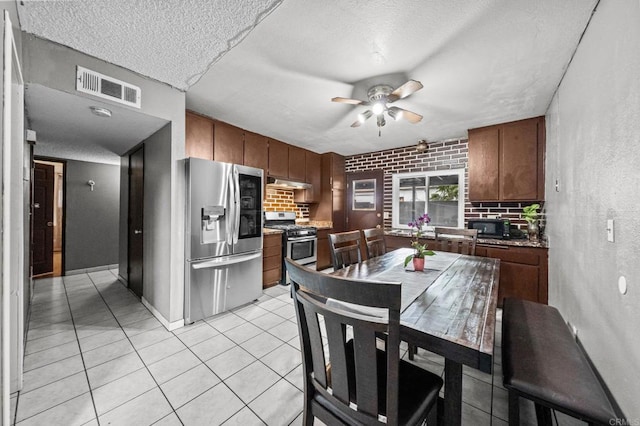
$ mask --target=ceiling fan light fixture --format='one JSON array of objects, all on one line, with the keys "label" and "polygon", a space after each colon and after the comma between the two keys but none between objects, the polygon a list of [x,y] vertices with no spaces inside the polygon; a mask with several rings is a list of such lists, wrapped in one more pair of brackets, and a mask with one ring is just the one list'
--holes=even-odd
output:
[{"label": "ceiling fan light fixture", "polygon": [[390,117],[397,121],[398,120],[403,119],[403,110],[397,107],[389,107],[387,111]]},{"label": "ceiling fan light fixture", "polygon": [[427,140],[419,140],[417,145],[416,147],[416,151],[421,152],[426,152],[428,149],[428,144]]},{"label": "ceiling fan light fixture", "polygon": [[375,102],[372,107],[372,110],[374,114],[379,115],[383,113],[385,109],[385,105],[384,102],[380,101],[376,102]]},{"label": "ceiling fan light fixture", "polygon": [[367,110],[359,114],[358,115],[358,121],[361,123],[363,123],[373,115],[373,114],[371,110]]}]

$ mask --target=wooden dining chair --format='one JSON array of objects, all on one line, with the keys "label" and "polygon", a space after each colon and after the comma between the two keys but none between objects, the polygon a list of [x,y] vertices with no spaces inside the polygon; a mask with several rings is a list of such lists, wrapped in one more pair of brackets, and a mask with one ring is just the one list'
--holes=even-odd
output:
[{"label": "wooden dining chair", "polygon": [[349,265],[362,262],[361,247],[361,240],[360,231],[351,231],[347,232],[333,234],[329,234],[329,242],[333,266],[334,270],[341,269]]},{"label": "wooden dining chair", "polygon": [[[326,424],[369,425],[383,425],[386,417],[386,425],[421,425],[427,418],[430,425],[435,424],[437,417],[436,409],[439,390],[443,383],[440,377],[417,366],[400,359],[400,327],[401,283],[358,280],[323,274],[295,263],[287,258],[285,262],[291,281],[302,352],[304,382],[304,400],[303,425],[312,425],[314,417]],[[376,348],[376,335],[387,335],[385,350]],[[339,303],[355,304],[362,308],[356,312]],[[376,314],[368,315],[366,309],[375,309]],[[379,316],[381,308],[387,315]],[[325,350],[324,341],[328,342]]]},{"label": "wooden dining chair", "polygon": [[370,259],[382,255],[386,253],[386,246],[384,236],[384,230],[380,228],[373,228],[369,229],[364,229],[363,231],[366,248],[367,256]]},{"label": "wooden dining chair", "polygon": [[467,255],[475,255],[478,231],[477,229],[466,229],[443,227],[435,227],[435,250],[459,253]]}]

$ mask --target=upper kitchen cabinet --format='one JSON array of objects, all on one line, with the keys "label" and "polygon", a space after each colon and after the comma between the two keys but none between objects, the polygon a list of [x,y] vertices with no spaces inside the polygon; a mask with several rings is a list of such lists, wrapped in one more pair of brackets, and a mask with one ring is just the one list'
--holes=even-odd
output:
[{"label": "upper kitchen cabinet", "polygon": [[544,201],[545,122],[543,117],[529,119],[469,130],[468,154],[469,158],[469,201]]},{"label": "upper kitchen cabinet", "polygon": [[187,110],[186,115],[185,128],[186,132],[185,137],[185,153],[186,157],[195,157],[209,160],[213,160],[214,150],[214,124],[212,120]]},{"label": "upper kitchen cabinet", "polygon": [[321,168],[322,166],[320,190],[321,188],[320,201],[316,204],[311,204],[309,218],[316,221],[331,221],[333,224],[333,232],[341,232],[345,231],[346,206],[345,189],[346,182],[345,165],[345,158],[335,153],[326,153],[321,155]]},{"label": "upper kitchen cabinet", "polygon": [[293,146],[290,145],[288,155],[289,160],[288,178],[293,181],[306,182],[306,176],[305,155],[306,151],[305,149]]},{"label": "upper kitchen cabinet", "polygon": [[315,203],[321,201],[321,187],[322,159],[321,155],[310,151],[305,151],[305,177],[304,182],[311,184],[313,186],[308,189],[295,191],[295,201],[301,203]]},{"label": "upper kitchen cabinet", "polygon": [[289,145],[273,139],[268,139],[268,175],[272,177],[276,177],[288,179],[289,177]]},{"label": "upper kitchen cabinet", "polygon": [[244,158],[244,142],[244,130],[240,128],[222,122],[216,121],[214,128],[214,151],[213,160],[218,161],[236,164],[243,164]]},{"label": "upper kitchen cabinet", "polygon": [[252,132],[245,131],[244,136],[244,165],[259,168],[264,170],[266,178],[268,167],[268,142],[266,137]]}]

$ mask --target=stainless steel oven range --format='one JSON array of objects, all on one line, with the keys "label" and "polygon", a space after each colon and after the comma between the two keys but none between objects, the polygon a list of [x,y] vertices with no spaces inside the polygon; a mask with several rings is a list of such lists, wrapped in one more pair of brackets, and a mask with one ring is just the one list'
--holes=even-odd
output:
[{"label": "stainless steel oven range", "polygon": [[295,220],[296,216],[295,212],[265,212],[264,228],[278,229],[283,231],[283,259],[281,285],[290,283],[284,264],[284,259],[288,257],[300,264],[304,265],[308,267],[315,268],[317,256],[317,230],[315,227],[296,225]]}]

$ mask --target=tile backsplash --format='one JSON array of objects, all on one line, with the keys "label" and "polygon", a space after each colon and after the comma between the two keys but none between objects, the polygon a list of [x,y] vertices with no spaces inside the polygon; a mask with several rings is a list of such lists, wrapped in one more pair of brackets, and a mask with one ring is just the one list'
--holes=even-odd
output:
[{"label": "tile backsplash", "polygon": [[291,211],[296,212],[296,219],[309,219],[309,205],[305,203],[295,203],[294,198],[294,192],[290,190],[271,188],[267,187],[263,207],[265,211]]}]

